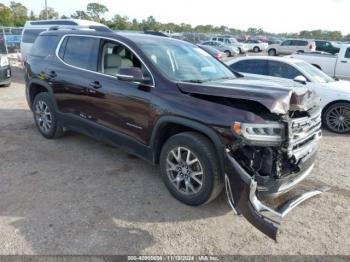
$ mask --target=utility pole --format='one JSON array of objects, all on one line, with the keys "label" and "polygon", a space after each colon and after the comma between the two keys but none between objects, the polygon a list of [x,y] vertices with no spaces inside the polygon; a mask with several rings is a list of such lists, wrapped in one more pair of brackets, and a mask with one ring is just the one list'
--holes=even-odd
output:
[{"label": "utility pole", "polygon": [[47,4],[47,0],[45,0],[45,9],[46,19],[48,19],[48,11]]}]

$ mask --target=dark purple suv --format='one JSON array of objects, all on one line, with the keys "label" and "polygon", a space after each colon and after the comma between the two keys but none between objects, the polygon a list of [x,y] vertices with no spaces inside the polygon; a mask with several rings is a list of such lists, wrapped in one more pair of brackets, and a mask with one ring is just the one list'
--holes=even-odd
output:
[{"label": "dark purple suv", "polygon": [[33,112],[36,125],[43,136],[50,139],[62,136],[65,130],[73,130],[112,145],[124,148],[128,152],[159,166],[165,184],[173,196],[185,204],[196,206],[204,204],[216,198],[225,187],[229,203],[237,214],[242,214],[252,224],[270,237],[276,239],[277,230],[282,218],[294,207],[305,200],[323,191],[317,190],[302,194],[273,209],[265,204],[264,199],[279,196],[289,191],[312,172],[321,133],[321,123],[318,99],[313,92],[301,86],[292,86],[286,83],[266,82],[244,78],[195,45],[170,38],[138,34],[120,34],[92,31],[69,31],[57,30],[43,33],[39,36],[25,64],[26,91],[28,103]]}]

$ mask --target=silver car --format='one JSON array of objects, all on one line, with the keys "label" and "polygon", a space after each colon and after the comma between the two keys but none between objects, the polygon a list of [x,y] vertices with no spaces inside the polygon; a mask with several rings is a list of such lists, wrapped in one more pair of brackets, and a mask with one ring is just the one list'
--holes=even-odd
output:
[{"label": "silver car", "polygon": [[218,41],[207,41],[200,44],[212,47],[220,51],[225,53],[228,57],[234,56],[239,54],[240,52],[238,48],[231,45],[228,45]]}]

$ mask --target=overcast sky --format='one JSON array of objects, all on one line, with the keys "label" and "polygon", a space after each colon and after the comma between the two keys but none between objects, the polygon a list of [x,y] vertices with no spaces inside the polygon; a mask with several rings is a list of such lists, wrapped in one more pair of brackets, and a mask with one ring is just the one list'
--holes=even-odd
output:
[{"label": "overcast sky", "polygon": [[[277,33],[284,32],[297,32],[303,30],[323,29],[324,30],[338,30],[345,34],[350,33],[350,25],[349,21],[350,13],[350,0],[242,0],[240,1],[234,0],[160,0],[48,0],[48,6],[52,7],[61,14],[70,15],[76,10],[85,10],[88,2],[98,2],[107,6],[110,11],[106,16],[108,18],[117,13],[132,18],[142,19],[152,15],[160,22],[188,23],[194,25],[203,24],[224,25],[239,29],[247,29],[250,27],[262,28],[266,31]],[[20,2],[36,13],[44,8],[44,0],[14,0]],[[9,4],[10,0],[1,0],[2,3]]]}]

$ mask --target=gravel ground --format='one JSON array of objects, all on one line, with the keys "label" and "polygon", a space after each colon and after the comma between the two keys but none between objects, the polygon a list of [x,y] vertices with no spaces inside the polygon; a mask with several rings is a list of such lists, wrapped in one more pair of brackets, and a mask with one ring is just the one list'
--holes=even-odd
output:
[{"label": "gravel ground", "polygon": [[31,113],[26,105],[24,93],[23,74],[19,68],[14,67],[14,77],[12,87],[0,89],[0,254],[184,254],[337,254],[350,255],[350,210],[349,206],[350,194],[350,136],[339,136],[325,131],[316,167],[311,175],[300,188],[314,188],[325,185],[331,186],[331,190],[306,202],[294,210],[285,220],[277,244],[255,229],[242,217],[233,215],[229,208],[223,195],[209,205],[196,208],[187,207],[171,197],[160,179],[158,168],[150,165],[117,149],[112,148],[75,133],[67,133],[63,138],[56,140],[46,140],[37,131],[34,125]]}]

